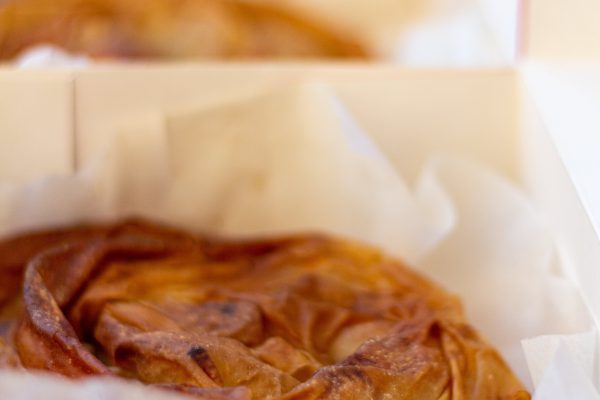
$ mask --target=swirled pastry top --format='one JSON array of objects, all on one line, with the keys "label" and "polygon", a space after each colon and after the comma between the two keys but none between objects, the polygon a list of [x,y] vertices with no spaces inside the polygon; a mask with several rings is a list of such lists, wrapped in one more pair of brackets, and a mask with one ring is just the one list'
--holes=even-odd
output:
[{"label": "swirled pastry top", "polygon": [[[483,340],[465,320],[459,300],[397,261],[367,246],[326,236],[306,235],[255,241],[234,241],[203,238],[145,223],[127,223],[119,225],[23,236],[0,244],[1,268],[18,277],[19,265],[27,264],[24,277],[21,309],[13,305],[13,315],[21,314],[19,321],[5,336],[11,345],[0,346],[0,357],[22,367],[52,371],[70,377],[103,374],[130,378],[205,399],[530,399],[527,393],[495,350]],[[5,296],[4,307],[11,301]]]},{"label": "swirled pastry top", "polygon": [[52,44],[62,47],[71,52],[102,58],[157,59],[289,58],[365,58],[366,54],[363,46],[348,33],[341,33],[332,27],[278,6],[269,6],[246,0],[8,0],[0,3],[0,59],[10,59],[32,46],[40,44]]}]

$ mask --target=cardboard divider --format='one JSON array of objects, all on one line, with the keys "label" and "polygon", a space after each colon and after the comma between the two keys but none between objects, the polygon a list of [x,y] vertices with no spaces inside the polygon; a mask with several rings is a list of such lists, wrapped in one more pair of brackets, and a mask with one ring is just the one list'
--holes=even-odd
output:
[{"label": "cardboard divider", "polygon": [[527,23],[528,27],[526,35],[528,52],[524,55],[526,59],[538,61],[583,60],[600,60],[600,24],[597,19],[600,14],[600,2],[593,0],[525,0],[528,8]]},{"label": "cardboard divider", "polygon": [[6,69],[0,71],[0,149],[2,153],[0,160],[0,180],[5,183],[19,183],[51,174],[73,173],[74,167],[73,98],[71,74],[66,72],[18,71]]},{"label": "cardboard divider", "polygon": [[277,85],[305,81],[321,81],[330,83],[358,121],[388,153],[393,162],[412,180],[432,151],[447,151],[465,155],[486,164],[513,179],[518,177],[516,115],[517,111],[515,73],[509,69],[476,70],[417,70],[388,67],[347,67],[293,66],[274,68],[268,66],[190,65],[186,66],[127,67],[116,70],[104,69],[77,72],[76,85],[77,107],[76,122],[79,166],[89,162],[110,143],[118,125],[126,119],[159,111],[170,112],[205,106],[208,98],[213,105],[216,97],[226,101],[246,96]]}]

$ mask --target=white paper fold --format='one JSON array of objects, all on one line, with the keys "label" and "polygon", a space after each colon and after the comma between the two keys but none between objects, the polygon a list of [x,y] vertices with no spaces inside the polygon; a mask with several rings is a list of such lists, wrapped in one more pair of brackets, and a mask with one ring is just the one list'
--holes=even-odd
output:
[{"label": "white paper fold", "polygon": [[[500,177],[471,162],[446,155],[433,155],[413,189],[356,124],[329,87],[313,84],[271,91],[247,100],[208,106],[180,113],[137,115],[121,127],[116,141],[94,165],[89,165],[74,176],[58,176],[26,185],[0,188],[0,214],[2,234],[39,227],[88,220],[106,220],[134,214],[150,217],[191,229],[233,236],[278,234],[295,231],[320,230],[370,242],[407,261],[462,297],[470,320],[504,355],[524,382],[533,382],[538,389],[537,399],[594,398],[597,361],[596,332],[575,287],[560,274],[560,260],[556,255],[553,237],[520,191]],[[11,376],[0,374],[0,394],[14,387]],[[578,395],[574,397],[556,397],[561,393]],[[525,356],[520,340],[541,336],[524,342]],[[34,378],[18,377],[19,383]]]},{"label": "white paper fold", "polygon": [[90,60],[86,56],[70,54],[58,47],[51,45],[40,44],[25,51],[15,60],[15,65],[19,68],[25,69],[32,68],[82,68],[90,65]]},{"label": "white paper fold", "polygon": [[[541,381],[537,388],[534,398],[536,400],[552,400],[575,399],[595,400],[600,399],[600,395],[590,375],[597,370],[593,366],[583,364],[580,359],[581,351],[593,351],[590,347],[590,343],[569,343],[569,338],[560,338],[558,342],[558,347],[554,353],[551,362],[545,370]],[[594,337],[598,334],[594,332]]]},{"label": "white paper fold", "polygon": [[169,117],[167,121],[172,190],[166,208],[170,219],[184,225],[195,225],[229,235],[275,234],[303,230],[324,230],[371,242],[411,261],[416,261],[450,228],[453,217],[450,203],[432,184],[422,186],[422,202],[413,196],[399,175],[354,122],[328,89],[322,86],[314,85],[262,96],[253,100],[188,114]]},{"label": "white paper fold", "polygon": [[177,395],[166,391],[149,388],[141,384],[114,379],[96,378],[81,380],[75,382],[45,374],[28,374],[5,371],[0,373],[0,398],[4,400],[37,400],[41,399],[56,400],[164,400],[185,400],[190,398]]}]

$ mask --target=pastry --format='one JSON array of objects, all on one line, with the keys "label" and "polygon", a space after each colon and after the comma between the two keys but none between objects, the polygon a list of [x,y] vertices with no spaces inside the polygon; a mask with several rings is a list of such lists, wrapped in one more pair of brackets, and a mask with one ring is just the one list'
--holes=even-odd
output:
[{"label": "pastry", "polygon": [[41,44],[51,44],[59,46],[72,53],[85,54],[95,58],[160,59],[295,58],[365,58],[367,54],[363,46],[350,35],[281,6],[260,4],[246,0],[9,0],[0,3],[0,59],[11,59],[30,47]]},{"label": "pastry", "polygon": [[103,375],[132,379],[199,398],[304,400],[315,399],[527,399],[531,398],[498,353],[466,322],[459,299],[399,262],[366,245],[323,235],[300,235],[248,241],[197,236],[146,222],[131,221],[111,226],[91,226],[17,237],[0,244],[0,270],[18,277],[24,268],[22,295],[14,292],[4,298],[5,317],[11,324],[0,347],[0,359],[12,360],[12,368],[42,369],[73,378]]}]

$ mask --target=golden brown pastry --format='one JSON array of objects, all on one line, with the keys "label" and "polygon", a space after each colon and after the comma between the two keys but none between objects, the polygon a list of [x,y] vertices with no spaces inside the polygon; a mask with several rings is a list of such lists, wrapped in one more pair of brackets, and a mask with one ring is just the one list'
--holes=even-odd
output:
[{"label": "golden brown pastry", "polygon": [[244,0],[6,0],[0,3],[0,59],[11,59],[31,46],[44,43],[57,45],[71,52],[87,54],[96,58],[163,59],[294,58],[366,58],[366,53],[363,47],[347,33],[339,33],[330,27],[279,7],[262,5]]},{"label": "golden brown pastry", "polygon": [[[13,317],[18,323],[7,337],[12,346],[0,346],[0,360],[10,358],[25,368],[47,370],[74,378],[92,375],[111,375],[129,378],[204,399],[276,399],[280,400],[339,399],[503,399],[527,399],[531,398],[495,350],[467,324],[458,299],[399,263],[364,245],[317,235],[306,235],[255,241],[232,241],[200,237],[143,222],[129,222],[114,226],[80,228],[69,231],[22,236],[8,241],[14,249],[31,249],[11,261],[13,274],[26,262],[21,309],[13,307]],[[5,260],[11,252],[8,246],[0,247],[0,260]],[[9,355],[13,347],[19,359]]]}]

